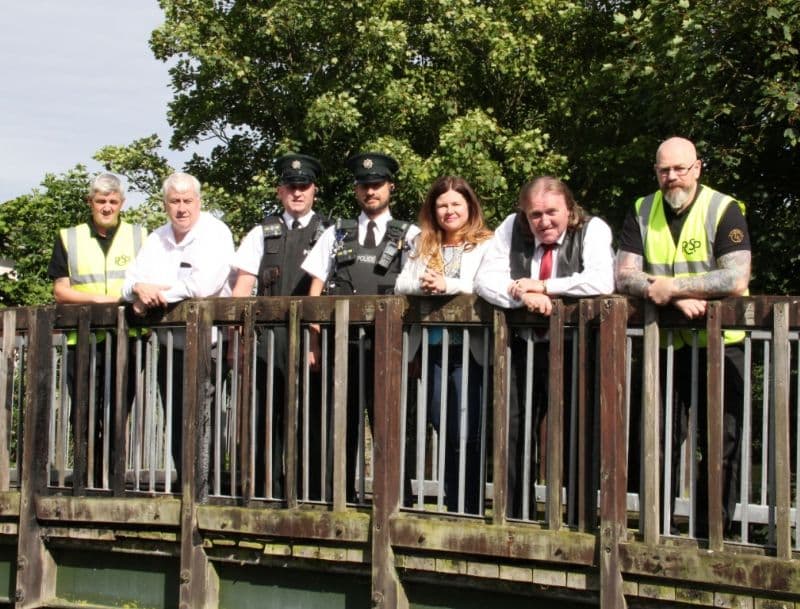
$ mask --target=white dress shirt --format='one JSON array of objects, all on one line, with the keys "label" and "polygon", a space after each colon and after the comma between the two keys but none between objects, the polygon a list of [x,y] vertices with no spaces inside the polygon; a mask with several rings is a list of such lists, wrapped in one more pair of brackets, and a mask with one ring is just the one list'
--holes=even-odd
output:
[{"label": "white dress shirt", "polygon": [[[557,277],[558,247],[553,252],[553,264],[551,278],[546,280],[547,295],[579,297],[613,293],[614,288],[614,258],[611,244],[612,234],[608,225],[600,218],[592,217],[586,229],[582,251],[583,271],[564,277]],[[507,290],[512,282],[510,267],[510,252],[512,232],[516,214],[512,214],[505,219],[495,232],[491,245],[484,257],[475,281],[475,292],[492,304],[506,308],[517,308],[523,306],[522,301],[514,299]],[[538,278],[543,249],[537,239],[535,252],[531,265],[531,278]],[[565,234],[561,234],[558,241],[559,247],[563,241]]]},{"label": "white dress shirt", "polygon": [[[238,249],[234,255],[232,261],[232,266],[236,269],[244,271],[252,275],[257,275],[264,252],[264,235],[262,225],[259,224],[252,229],[248,233],[242,240]],[[309,211],[308,213],[297,219],[300,223],[301,228],[307,227],[315,215],[314,211]],[[284,211],[282,215],[286,227],[290,230],[295,218]]]},{"label": "white dress shirt", "polygon": [[[333,250],[336,243],[336,228],[334,224],[326,229],[307,256],[301,267],[305,271],[310,275],[325,282],[328,278],[332,268],[332,260]],[[380,244],[386,232],[387,223],[393,218],[388,209],[378,217],[372,219],[375,223],[375,244]],[[369,219],[363,211],[358,215],[358,243],[363,246],[366,235]],[[406,234],[406,243],[411,242],[420,232],[416,225],[411,225]],[[409,251],[404,247],[402,254],[401,264],[405,264]]]},{"label": "white dress shirt", "polygon": [[183,299],[230,295],[229,277],[231,272],[230,264],[234,251],[233,240],[229,227],[206,211],[201,213],[198,221],[179,243],[175,241],[171,223],[163,225],[150,234],[138,253],[134,262],[127,270],[123,290],[123,299],[132,302],[136,297],[133,288],[136,283],[159,284],[169,286],[162,293],[168,302],[177,302]]},{"label": "white dress shirt", "polygon": [[[473,249],[463,251],[458,278],[445,277],[445,294],[472,293],[475,277],[484,256],[493,242],[489,239],[477,244]],[[429,258],[414,257],[410,255],[396,281],[395,290],[396,294],[417,295],[426,295],[421,288],[421,280],[427,268]],[[470,333],[470,348],[473,356],[477,362],[481,363],[483,358],[483,328],[471,328]],[[420,325],[412,325],[409,334],[408,360],[413,359],[421,344],[422,331]]]}]

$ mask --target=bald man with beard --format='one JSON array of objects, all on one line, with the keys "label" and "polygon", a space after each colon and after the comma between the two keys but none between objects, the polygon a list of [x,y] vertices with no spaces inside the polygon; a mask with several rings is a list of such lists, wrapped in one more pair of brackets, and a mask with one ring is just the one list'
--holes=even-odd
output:
[{"label": "bald man with beard", "polygon": [[[705,317],[708,300],[747,294],[751,267],[750,240],[742,203],[699,182],[703,164],[692,142],[685,138],[673,137],[662,142],[657,151],[654,169],[660,190],[637,200],[626,218],[620,238],[614,276],[618,291],[649,300],[657,305],[674,307],[690,319]],[[726,532],[730,532],[737,497],[744,373],[743,332],[725,331],[723,443],[723,524]],[[690,331],[674,330],[672,337],[674,364],[673,429],[680,431],[672,437],[672,503],[675,495],[680,460],[678,450],[688,431],[688,413],[692,391],[692,335]],[[703,454],[703,463],[698,472],[696,493],[696,537],[706,537],[708,530],[707,434],[706,373],[706,334],[700,331],[697,338],[699,347],[697,385],[698,450]],[[665,357],[661,357],[661,386],[666,387]],[[665,334],[661,342],[662,349],[668,346]]]}]

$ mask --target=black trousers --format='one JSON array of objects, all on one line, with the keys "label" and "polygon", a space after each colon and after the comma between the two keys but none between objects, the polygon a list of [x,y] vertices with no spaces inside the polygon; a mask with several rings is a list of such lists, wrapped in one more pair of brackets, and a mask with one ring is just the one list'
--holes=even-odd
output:
[{"label": "black trousers", "polygon": [[[509,412],[508,437],[508,517],[522,518],[523,494],[523,477],[525,464],[524,445],[526,374],[530,366],[527,357],[527,341],[515,336],[511,344]],[[532,372],[532,437],[537,441],[531,443],[530,463],[529,516],[535,514],[535,484],[538,472],[543,479],[547,440],[545,434],[545,428],[548,403],[549,342],[535,342]],[[564,466],[568,463],[569,448],[568,435],[570,416],[572,359],[570,342],[564,342],[563,374],[564,384],[563,392],[564,414]]]},{"label": "black trousers", "polygon": [[[741,440],[744,376],[744,351],[741,345],[725,346],[724,363],[723,440],[722,468],[723,526],[725,533],[730,532],[735,507],[739,491],[740,445]],[[688,346],[675,351],[674,361],[672,425],[673,433],[671,438],[672,454],[671,483],[672,492],[671,503],[674,515],[674,503],[680,472],[680,445],[688,437],[692,387],[692,350]],[[707,349],[698,349],[697,388],[697,453],[703,458],[697,470],[695,494],[696,537],[708,537],[708,480],[707,387]],[[662,388],[666,388],[666,355],[662,354],[660,368]],[[666,395],[662,393],[662,412],[665,412]]]},{"label": "black trousers", "polygon": [[[366,414],[364,429],[365,438],[367,427],[374,419],[374,354],[372,346],[372,333],[368,332],[363,341],[363,352],[360,348],[358,340],[351,340],[348,349],[347,423],[346,444],[346,462],[347,500],[351,502],[366,501],[356,484],[356,473],[358,465],[359,441],[359,421],[362,414]],[[362,469],[362,480],[365,473]]]},{"label": "black trousers", "polygon": [[[310,370],[308,386],[308,421],[304,421],[303,392],[305,378],[302,364],[296,379],[289,371],[295,370],[288,360],[288,338],[285,327],[273,328],[273,358],[269,357],[269,335],[267,331],[260,332],[256,359],[255,434],[255,480],[257,497],[269,494],[276,499],[285,499],[285,474],[287,466],[284,453],[286,432],[297,434],[297,453],[296,476],[299,497],[314,500],[330,499],[329,488],[323,496],[322,479],[322,427],[321,374]],[[297,428],[292,430],[285,429],[285,410],[287,403],[287,390],[289,382],[297,384],[299,403],[291,406],[297,409]],[[270,433],[271,453],[269,462],[266,455],[267,439],[268,374],[271,366],[272,373],[272,417]],[[272,482],[268,493],[266,487],[266,470],[270,467]],[[308,429],[308,444],[304,445],[303,429]],[[308,474],[308,488],[304,488],[304,472]],[[306,461],[309,469],[303,469]]]},{"label": "black trousers", "polygon": [[[103,463],[103,442],[107,435],[109,443],[108,468],[109,477],[113,476],[112,468],[115,461],[114,423],[117,410],[115,385],[117,376],[116,347],[116,336],[107,332],[104,339],[95,344],[94,407],[94,438],[89,437],[89,420],[84,421],[84,429],[87,436],[87,446],[93,439],[93,452],[92,487],[102,486]],[[77,347],[70,344],[67,348],[66,367],[67,387],[71,405],[70,412],[70,422],[74,439],[77,420],[76,388],[78,383],[88,384],[85,394],[89,400],[89,379],[77,379]],[[126,338],[128,345],[128,370],[127,397],[122,407],[128,413],[136,393],[136,385],[135,380],[137,372],[135,354],[136,338]],[[104,397],[107,382],[109,386],[110,413],[108,430],[106,428],[104,418]],[[106,357],[107,351],[109,355],[108,361]],[[124,471],[117,474],[124,475]]]}]

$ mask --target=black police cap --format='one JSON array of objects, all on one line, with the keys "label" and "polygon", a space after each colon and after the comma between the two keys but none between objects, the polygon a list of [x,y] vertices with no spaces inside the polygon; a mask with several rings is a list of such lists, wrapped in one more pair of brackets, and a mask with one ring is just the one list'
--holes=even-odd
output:
[{"label": "black police cap", "polygon": [[374,183],[394,180],[394,176],[399,169],[399,164],[393,157],[383,154],[370,152],[355,155],[346,160],[346,167],[353,173],[356,183]]},{"label": "black police cap", "polygon": [[319,161],[315,158],[307,155],[291,153],[279,157],[275,162],[275,169],[281,184],[308,184],[315,183],[318,177],[321,173],[321,166]]}]

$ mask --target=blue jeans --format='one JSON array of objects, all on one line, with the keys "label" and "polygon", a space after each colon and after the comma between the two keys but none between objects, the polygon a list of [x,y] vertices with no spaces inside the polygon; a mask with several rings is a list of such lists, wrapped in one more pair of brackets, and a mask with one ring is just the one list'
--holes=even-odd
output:
[{"label": "blue jeans", "polygon": [[[461,453],[461,419],[460,412],[462,397],[462,376],[463,370],[461,345],[449,346],[447,371],[443,376],[442,346],[432,345],[429,350],[428,371],[428,395],[430,406],[429,414],[431,422],[441,438],[442,433],[441,408],[441,393],[442,379],[446,377],[447,387],[447,399],[444,478],[445,501],[448,511],[458,511],[459,485],[459,465]],[[464,512],[478,514],[480,503],[480,489],[482,481],[480,469],[480,414],[483,383],[482,368],[470,354],[468,365],[468,377],[465,414],[467,427],[465,445]]]}]

